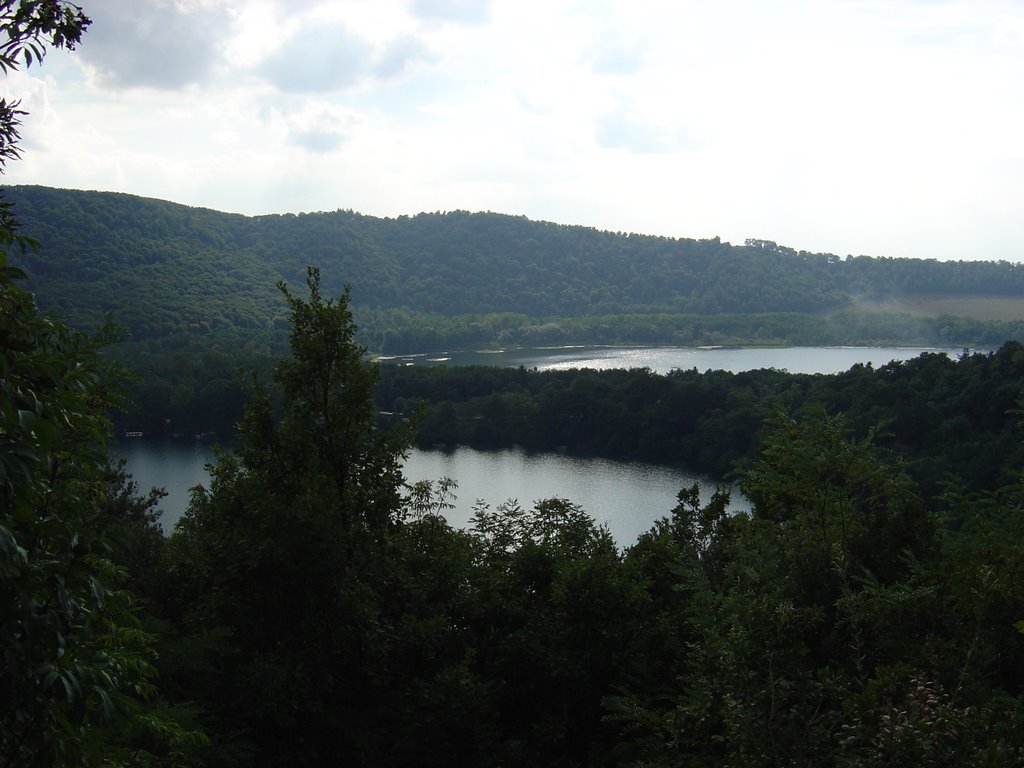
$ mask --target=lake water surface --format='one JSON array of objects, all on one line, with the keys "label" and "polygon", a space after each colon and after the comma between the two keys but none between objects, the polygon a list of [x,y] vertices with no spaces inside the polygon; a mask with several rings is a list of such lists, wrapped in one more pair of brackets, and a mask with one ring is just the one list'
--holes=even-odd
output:
[{"label": "lake water surface", "polygon": [[878,367],[894,360],[905,361],[918,356],[923,352],[941,352],[955,358],[962,349],[910,347],[650,347],[629,348],[609,347],[540,347],[535,348],[489,351],[476,351],[388,357],[381,359],[386,362],[409,365],[489,365],[557,370],[574,368],[611,369],[650,368],[654,373],[667,373],[673,369],[722,370],[735,373],[765,368],[774,368],[795,373],[839,373],[859,363]]},{"label": "lake water surface", "polygon": [[[669,515],[676,503],[679,491],[696,483],[701,485],[703,501],[708,501],[717,484],[711,477],[656,465],[546,453],[530,454],[520,450],[482,451],[461,447],[451,452],[414,450],[406,463],[405,472],[409,482],[450,477],[458,481],[456,508],[446,513],[447,520],[454,526],[467,526],[475,501],[482,500],[492,507],[513,498],[524,508],[532,507],[536,501],[557,497],[579,504],[597,523],[607,525],[617,543],[627,547],[658,518]],[[749,505],[736,491],[734,507],[748,509]]]},{"label": "lake water surface", "polygon": [[[444,514],[453,526],[464,527],[469,523],[474,503],[481,499],[492,507],[514,498],[526,509],[542,499],[560,497],[581,505],[599,523],[607,525],[619,545],[629,545],[658,518],[670,514],[680,490],[700,482],[705,502],[717,485],[712,478],[656,465],[554,454],[529,454],[521,450],[483,451],[462,447],[452,451],[412,449],[404,468],[409,484],[422,480],[436,481],[446,476],[457,481],[455,508]],[[161,503],[163,529],[169,534],[187,505],[189,489],[198,484],[208,486],[209,476],[203,466],[215,459],[212,444],[192,438],[168,438],[162,439],[126,438],[119,441],[116,447],[142,491],[154,486],[166,488],[168,495]],[[739,498],[736,508],[747,508]]]},{"label": "lake water surface", "polygon": [[[405,467],[408,482],[449,477],[458,482],[456,508],[446,515],[453,525],[466,526],[474,503],[480,498],[494,507],[510,498],[529,508],[535,501],[557,496],[581,505],[597,522],[607,524],[619,545],[627,546],[656,519],[671,512],[679,490],[700,481],[706,499],[714,489],[715,480],[674,469],[647,464],[551,454],[528,454],[520,450],[487,451],[459,448],[453,452],[413,450]],[[479,364],[546,369],[585,367],[600,369],[647,367],[662,374],[675,368],[739,372],[761,368],[777,368],[796,373],[836,373],[859,363],[881,366],[893,360],[907,360],[920,354],[924,348],[732,348],[710,349],[678,348],[561,348],[416,356],[394,360],[398,364]],[[186,507],[189,488],[210,481],[203,465],[213,460],[212,444],[195,438],[162,439],[132,438],[119,440],[116,448],[143,491],[153,486],[164,487],[170,495],[161,502],[163,528],[169,532]],[[961,350],[929,350],[955,355]],[[734,505],[744,506],[741,498]]]}]

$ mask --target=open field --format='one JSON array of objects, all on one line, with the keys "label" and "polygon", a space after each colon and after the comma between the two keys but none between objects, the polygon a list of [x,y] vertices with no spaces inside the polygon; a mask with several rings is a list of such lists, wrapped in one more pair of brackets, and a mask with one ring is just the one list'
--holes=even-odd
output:
[{"label": "open field", "polygon": [[975,318],[984,321],[1005,321],[1024,320],[1024,297],[987,296],[911,297],[881,301],[859,302],[854,308],[859,311],[903,313],[921,317],[933,317],[944,315]]}]

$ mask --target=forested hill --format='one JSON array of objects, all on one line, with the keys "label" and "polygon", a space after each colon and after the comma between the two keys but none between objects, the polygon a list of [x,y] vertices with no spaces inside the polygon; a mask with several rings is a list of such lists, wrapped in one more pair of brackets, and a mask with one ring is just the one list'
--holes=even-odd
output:
[{"label": "forested hill", "polygon": [[59,309],[73,324],[90,327],[109,310],[139,339],[230,330],[247,336],[272,326],[284,311],[274,282],[302,283],[307,264],[322,268],[324,290],[334,295],[350,283],[356,313],[405,311],[446,316],[505,312],[533,318],[671,314],[827,313],[855,308],[862,302],[889,303],[916,297],[1024,297],[1024,267],[1006,262],[947,262],[806,253],[758,240],[742,246],[711,240],[679,239],[602,231],[492,213],[447,212],[386,219],[345,211],[248,217],[122,194],[22,186],[5,190],[25,233],[41,241],[42,251],[22,257],[41,306]]}]

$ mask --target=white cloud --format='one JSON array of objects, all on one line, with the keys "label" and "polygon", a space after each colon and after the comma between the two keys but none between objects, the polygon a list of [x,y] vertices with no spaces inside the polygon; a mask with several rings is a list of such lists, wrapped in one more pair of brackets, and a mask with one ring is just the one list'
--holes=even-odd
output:
[{"label": "white cloud", "polygon": [[310,16],[292,27],[256,67],[256,71],[282,92],[295,94],[340,91],[374,80],[383,81],[399,76],[415,63],[431,59],[429,52],[417,38],[408,34],[381,41],[373,41],[353,31],[345,21],[327,20]]},{"label": "white cloud", "polygon": [[384,45],[375,57],[373,64],[374,74],[382,79],[388,79],[400,75],[416,63],[432,61],[433,57],[422,42],[410,34],[390,41]]},{"label": "white cloud", "polygon": [[680,128],[663,128],[633,112],[626,110],[620,110],[605,114],[596,121],[595,130],[598,143],[603,147],[611,149],[625,149],[638,154],[673,152],[682,149],[685,144],[685,135]]},{"label": "white cloud", "polygon": [[362,39],[350,33],[343,24],[320,25],[310,24],[297,31],[281,46],[264,61],[260,69],[262,74],[284,92],[319,92],[336,90],[354,84],[369,70],[370,46]]},{"label": "white cloud", "polygon": [[450,21],[467,24],[480,24],[489,20],[491,13],[489,0],[412,0],[411,11],[415,16],[426,19]]},{"label": "white cloud", "polygon": [[163,0],[140,2],[136,0],[108,0],[91,5],[87,12],[92,21],[84,37],[80,52],[83,61],[93,68],[96,80],[101,86],[114,88],[143,87],[174,89],[208,79],[220,58],[223,35],[228,26],[228,17],[224,9],[214,4],[192,3],[186,4]]},{"label": "white cloud", "polygon": [[352,135],[354,130],[361,121],[359,116],[350,111],[328,103],[307,104],[300,111],[282,116],[286,127],[289,143],[303,148],[312,153],[329,153],[340,149]]},{"label": "white cloud", "polygon": [[492,3],[340,0],[193,0],[187,3],[94,0],[94,24],[75,53],[54,52],[31,77],[7,77],[6,95],[26,98],[26,160],[9,165],[7,181],[114,189],[243,212],[349,208],[385,215],[452,208],[487,209],[607,228],[683,236],[762,237],[799,248],[837,252],[950,257],[1024,258],[1024,148],[1024,6],[1007,0],[943,1],[834,0],[618,2],[496,0]]}]

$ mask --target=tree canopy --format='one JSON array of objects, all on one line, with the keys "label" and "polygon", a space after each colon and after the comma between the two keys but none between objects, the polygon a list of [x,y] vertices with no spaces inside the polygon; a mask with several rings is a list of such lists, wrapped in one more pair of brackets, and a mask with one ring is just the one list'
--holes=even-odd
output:
[{"label": "tree canopy", "polygon": [[[1009,263],[844,257],[709,240],[679,239],[602,231],[491,213],[447,212],[386,219],[345,211],[247,217],[120,194],[18,186],[8,191],[26,224],[47,245],[44,254],[27,254],[22,265],[36,281],[42,306],[58,306],[79,326],[88,327],[112,309],[136,339],[206,340],[206,344],[248,344],[284,327],[283,308],[272,287],[279,279],[299,285],[310,262],[322,266],[325,292],[338,294],[346,283],[352,284],[352,307],[374,351],[402,352],[481,343],[535,343],[601,341],[720,343],[707,338],[822,343],[822,328],[834,336],[832,344],[892,340],[908,343],[926,337],[951,344],[976,343],[979,329],[937,320],[940,315],[970,317],[979,307],[968,303],[914,305],[914,301],[987,297],[1024,299],[1024,267]],[[822,325],[822,315],[862,310],[864,300],[904,317],[847,318]],[[994,344],[1020,333],[1020,327],[1002,327]]]},{"label": "tree canopy", "polygon": [[[248,264],[277,279],[289,352],[272,373],[272,391],[253,373],[234,451],[220,451],[209,487],[196,487],[183,521],[164,539],[152,511],[159,491],[143,496],[109,456],[109,409],[119,403],[122,373],[99,353],[111,331],[85,334],[41,312],[7,250],[17,243],[23,264],[40,266],[4,208],[0,261],[0,766],[449,766],[774,766],[1013,765],[1024,763],[1024,456],[1019,439],[1024,353],[1019,342],[953,361],[941,355],[828,377],[792,377],[774,370],[742,375],[563,372],[553,376],[486,370],[381,374],[358,341],[350,291],[322,286],[318,270],[296,266],[311,251],[328,254],[342,279],[365,267],[371,305],[402,310],[406,300],[464,310],[468,288],[502,286],[479,307],[506,310],[513,301],[564,302],[566,315],[660,302],[707,311],[803,301],[805,310],[827,307],[882,275],[915,292],[943,290],[949,279],[1019,291],[1020,269],[1007,265],[937,267],[820,257],[757,240],[738,250],[716,241],[683,242],[545,225],[491,214],[436,214],[391,222],[345,213],[250,220],[109,195],[36,190],[21,191],[60,208],[32,220],[73,256],[53,263],[108,287],[96,274],[126,256],[102,237],[104,205],[141,260],[136,287],[151,300],[180,266],[223,257],[212,269],[246,286]],[[442,516],[457,490],[449,480],[406,486],[400,464],[418,418],[421,431],[494,443],[519,435],[592,449],[620,444],[693,452],[711,463],[747,456],[738,473],[752,511],[730,515],[723,490],[702,506],[696,486],[636,541],[622,548],[578,506],[565,499],[477,506],[469,529],[455,531]],[[0,1],[0,70],[38,61],[48,46],[73,47],[89,21],[78,8],[60,0]],[[191,356],[189,334],[213,315],[184,299],[185,312],[151,312]],[[246,307],[225,299],[223,311],[255,319],[246,332],[269,349],[262,292]],[[1,103],[0,163],[17,156],[17,104]],[[775,271],[799,263],[807,267],[793,286],[770,282]],[[393,402],[393,428],[381,428],[373,393]],[[58,307],[71,289],[41,268]],[[309,296],[296,296],[282,280],[300,270]],[[223,365],[216,355],[193,361],[197,367]],[[90,266],[91,248],[110,250]],[[503,258],[528,253],[510,269]]]}]

